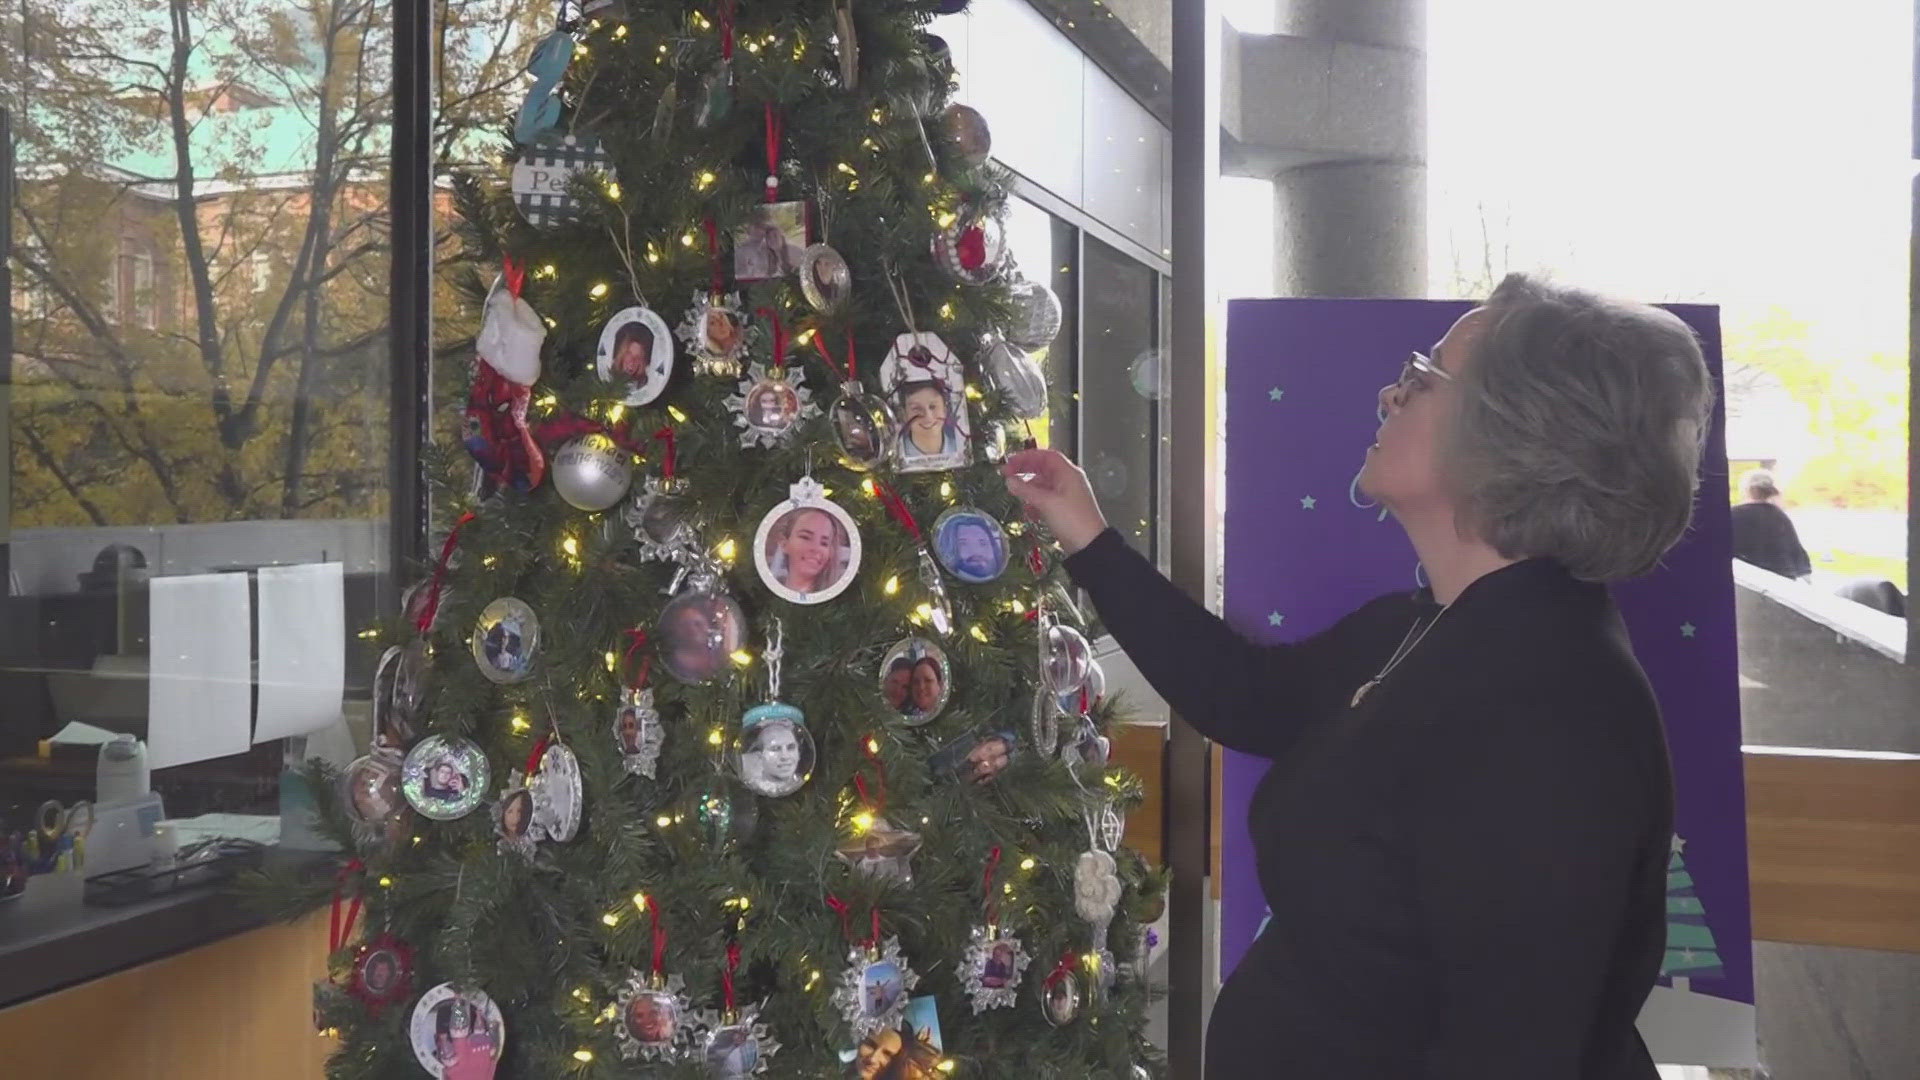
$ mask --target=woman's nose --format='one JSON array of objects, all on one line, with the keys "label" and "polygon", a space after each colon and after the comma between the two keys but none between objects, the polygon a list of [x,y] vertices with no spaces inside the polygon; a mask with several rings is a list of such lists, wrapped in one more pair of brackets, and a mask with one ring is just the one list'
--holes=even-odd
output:
[{"label": "woman's nose", "polygon": [[1389,411],[1400,406],[1400,384],[1396,382],[1385,385],[1381,388],[1378,395],[1378,418],[1383,422]]}]

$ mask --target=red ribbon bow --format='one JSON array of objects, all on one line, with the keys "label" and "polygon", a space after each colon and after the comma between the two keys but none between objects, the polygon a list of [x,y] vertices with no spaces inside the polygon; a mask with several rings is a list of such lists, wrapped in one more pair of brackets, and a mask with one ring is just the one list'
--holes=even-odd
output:
[{"label": "red ribbon bow", "polygon": [[[621,662],[621,669],[625,670],[631,665],[633,656],[646,644],[648,637],[644,629],[636,627],[625,631],[631,642]],[[635,691],[644,688],[650,671],[651,655],[643,657],[637,677],[629,684]]]},{"label": "red ribbon bow", "polygon": [[923,540],[922,533],[911,511],[897,491],[887,484],[876,482],[876,490],[877,496],[892,514],[898,523],[917,541]]},{"label": "red ribbon bow", "polygon": [[426,633],[435,621],[441,599],[444,580],[451,555],[456,546],[461,528],[477,516],[469,510],[457,520],[449,532],[436,563],[428,595],[415,624],[419,633]]},{"label": "red ribbon bow", "polygon": [[736,1010],[735,974],[741,960],[741,950],[738,941],[733,941],[728,944],[727,957],[727,966],[723,974],[724,1003],[726,1011],[730,1014]]},{"label": "red ribbon bow", "polygon": [[656,441],[664,442],[663,469],[663,477],[668,480],[673,479],[675,475],[677,446],[675,432],[671,426],[663,426],[654,432],[652,438]]}]

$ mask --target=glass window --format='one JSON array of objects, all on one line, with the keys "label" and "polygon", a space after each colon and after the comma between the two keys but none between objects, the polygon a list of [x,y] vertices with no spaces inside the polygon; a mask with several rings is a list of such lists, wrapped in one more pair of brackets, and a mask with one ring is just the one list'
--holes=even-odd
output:
[{"label": "glass window", "polygon": [[[149,784],[180,843],[225,834],[279,840],[283,761],[351,746],[343,716],[363,716],[373,658],[356,633],[393,606],[388,577],[388,300],[389,8],[187,2],[164,6],[27,1],[0,15],[0,35],[37,44],[0,72],[0,97],[16,133],[12,387],[2,421],[8,458],[0,546],[9,587],[0,607],[0,819],[15,829],[41,802],[133,798]],[[151,776],[114,780],[99,766],[102,740],[139,739]]]},{"label": "glass window", "polygon": [[1083,270],[1081,362],[1077,415],[1080,423],[1081,460],[1110,523],[1152,559],[1157,553],[1157,519],[1159,420],[1157,404],[1160,374],[1158,275],[1150,268],[1091,236],[1083,240]]},{"label": "glass window", "polygon": [[1025,199],[1015,197],[1008,199],[1007,241],[1022,275],[1049,286],[1061,302],[1062,325],[1052,344],[1029,352],[1046,374],[1053,406],[1047,415],[1029,425],[1038,445],[1060,447],[1072,452],[1076,447],[1076,409],[1072,408],[1077,392],[1076,337],[1077,325],[1075,267],[1077,256],[1078,229]]}]

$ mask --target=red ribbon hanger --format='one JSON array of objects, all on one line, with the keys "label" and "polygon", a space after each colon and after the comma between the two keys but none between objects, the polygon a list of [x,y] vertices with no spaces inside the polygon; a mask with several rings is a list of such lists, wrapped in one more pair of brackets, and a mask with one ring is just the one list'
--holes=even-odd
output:
[{"label": "red ribbon hanger", "polygon": [[758,308],[756,314],[769,320],[772,324],[773,340],[773,348],[771,366],[772,371],[777,377],[783,369],[788,345],[783,324],[777,312],[771,308]]},{"label": "red ribbon hanger", "polygon": [[851,926],[851,911],[850,906],[831,893],[826,899],[827,905],[840,916],[843,928],[843,934],[850,943],[861,949],[872,949],[877,947],[881,931],[881,918],[879,909],[876,905],[871,911],[871,936],[865,941],[855,940]]},{"label": "red ribbon hanger", "polygon": [[723,985],[725,1010],[729,1015],[736,1012],[736,994],[735,977],[741,958],[740,944],[735,940],[728,943],[727,958],[727,966],[723,974]]},{"label": "red ribbon hanger", "polygon": [[504,256],[503,261],[503,279],[511,296],[517,299],[521,297],[525,276],[525,267],[522,261],[511,256]]},{"label": "red ribbon hanger", "polygon": [[897,491],[887,484],[876,482],[876,494],[902,527],[917,541],[923,541],[922,532],[913,514]]},{"label": "red ribbon hanger", "polygon": [[548,735],[542,734],[536,742],[529,755],[526,762],[525,773],[530,778],[535,774],[551,741]]},{"label": "red ribbon hanger", "polygon": [[676,437],[672,426],[663,426],[654,432],[652,438],[664,444],[663,467],[663,478],[670,481],[675,477],[676,459]]},{"label": "red ribbon hanger", "polygon": [[853,333],[851,329],[847,329],[844,371],[834,360],[824,342],[824,335],[816,326],[813,342],[830,372],[840,378],[841,382],[852,382],[858,379]]},{"label": "red ribbon hanger", "polygon": [[987,922],[991,925],[997,924],[997,916],[998,900],[993,888],[995,876],[1002,857],[1002,847],[995,846],[990,853],[983,876],[983,898]]},{"label": "red ribbon hanger", "polygon": [[716,302],[724,292],[724,282],[720,257],[717,228],[713,219],[709,217],[704,220],[704,227],[707,236],[711,267],[711,278],[710,291]]},{"label": "red ribbon hanger", "polygon": [[356,921],[363,905],[363,896],[356,884],[350,906],[343,923],[341,916],[342,894],[350,877],[366,869],[358,857],[350,860],[338,870],[331,902],[329,933],[329,954],[337,953],[351,936]]},{"label": "red ribbon hanger", "polygon": [[[642,894],[650,919],[652,948],[651,973],[656,981],[662,977],[667,939],[667,934],[661,923],[659,912],[659,904],[654,896]],[[728,1006],[732,1007],[730,1000]]]},{"label": "red ribbon hanger", "polygon": [[428,596],[415,623],[417,631],[424,634],[430,629],[436,617],[442,594],[442,589],[450,558],[457,544],[460,531],[463,526],[475,519],[475,513],[469,510],[456,521],[445,540],[435,567]]},{"label": "red ribbon hanger", "polygon": [[[633,656],[642,649],[648,640],[648,636],[644,629],[636,627],[624,631],[630,640],[630,644],[621,662],[621,670],[626,670],[631,664]],[[629,685],[631,689],[637,691],[644,688],[650,671],[651,655],[644,655],[642,660],[638,675]]]},{"label": "red ribbon hanger", "polygon": [[735,39],[734,20],[735,0],[721,0],[719,8],[723,60],[730,61],[734,52]]}]

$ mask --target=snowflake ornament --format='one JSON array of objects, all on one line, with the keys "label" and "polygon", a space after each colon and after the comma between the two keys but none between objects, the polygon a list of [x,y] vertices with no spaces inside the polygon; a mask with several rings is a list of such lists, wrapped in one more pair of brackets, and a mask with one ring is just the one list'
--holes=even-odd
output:
[{"label": "snowflake ornament", "polygon": [[796,366],[787,366],[771,374],[763,364],[752,363],[738,385],[738,393],[725,398],[725,403],[735,414],[735,426],[741,428],[740,442],[743,447],[773,448],[790,438],[803,421],[820,415],[820,410],[811,400],[811,391],[804,386],[804,373]]},{"label": "snowflake ornament", "polygon": [[976,1015],[988,1009],[1013,1006],[1030,958],[1019,939],[1005,930],[976,924],[961,969],[963,986],[972,1000],[973,1011]]},{"label": "snowflake ornament", "polygon": [[843,973],[831,1000],[851,1026],[855,1045],[877,1032],[899,1027],[913,989],[920,979],[901,955],[898,938],[888,938],[881,948],[857,947],[850,950],[848,967]]}]

